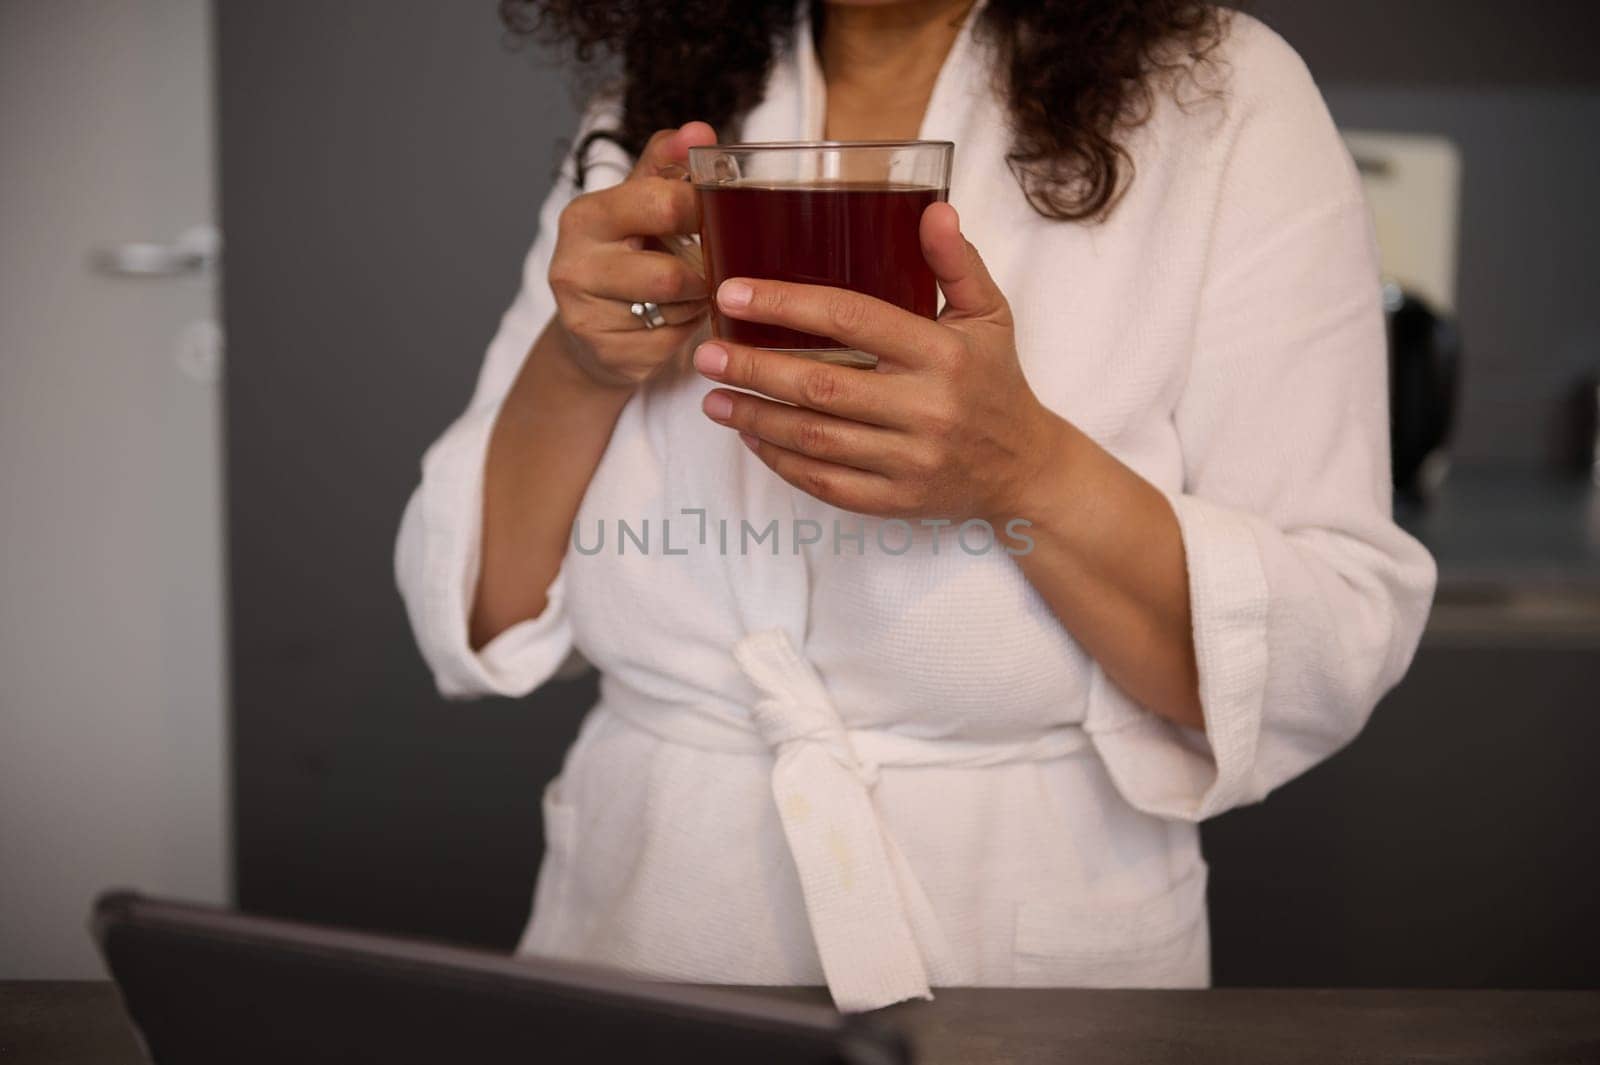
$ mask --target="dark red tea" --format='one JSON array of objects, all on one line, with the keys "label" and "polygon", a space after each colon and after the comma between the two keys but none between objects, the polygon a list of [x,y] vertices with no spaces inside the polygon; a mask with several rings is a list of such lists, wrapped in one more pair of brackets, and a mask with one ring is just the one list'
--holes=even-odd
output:
[{"label": "dark red tea", "polygon": [[[920,250],[919,221],[926,206],[947,198],[944,189],[901,185],[836,183],[826,184],[698,186],[703,256],[711,292],[727,277],[772,279],[845,288],[869,294],[928,318],[936,316],[937,283]],[[833,339],[781,327],[730,319],[716,312],[713,323],[718,338],[764,348],[808,350],[837,349],[846,346]]]}]

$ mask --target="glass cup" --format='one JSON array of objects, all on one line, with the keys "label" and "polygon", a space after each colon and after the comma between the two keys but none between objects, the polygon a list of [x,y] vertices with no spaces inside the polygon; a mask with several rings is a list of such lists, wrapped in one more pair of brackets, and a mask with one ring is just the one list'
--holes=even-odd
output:
[{"label": "glass cup", "polygon": [[[710,292],[730,277],[770,279],[843,288],[865,293],[930,319],[936,316],[938,293],[935,279],[921,252],[919,224],[926,206],[947,199],[954,145],[947,141],[744,143],[690,148],[688,174],[696,189],[700,212],[700,251]],[[712,332],[718,339],[869,369],[877,359],[835,339],[783,327],[730,318],[713,309]]]}]

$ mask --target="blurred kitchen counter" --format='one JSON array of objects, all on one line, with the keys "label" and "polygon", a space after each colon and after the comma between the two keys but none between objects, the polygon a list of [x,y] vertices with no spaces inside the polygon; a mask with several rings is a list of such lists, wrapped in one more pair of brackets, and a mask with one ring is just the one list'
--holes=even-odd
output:
[{"label": "blurred kitchen counter", "polygon": [[1491,467],[1454,469],[1430,504],[1402,503],[1396,506],[1397,521],[1431,549],[1440,567],[1440,586],[1428,632],[1430,642],[1457,640],[1553,644],[1600,642],[1600,492],[1585,478],[1524,469]]}]

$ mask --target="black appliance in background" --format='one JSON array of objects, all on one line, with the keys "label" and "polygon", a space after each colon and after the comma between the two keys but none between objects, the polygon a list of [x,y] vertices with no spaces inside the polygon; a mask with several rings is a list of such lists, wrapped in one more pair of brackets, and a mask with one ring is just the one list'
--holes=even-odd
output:
[{"label": "black appliance in background", "polygon": [[1440,314],[1418,296],[1391,282],[1385,284],[1384,301],[1387,321],[1392,473],[1397,495],[1415,501],[1425,501],[1438,488],[1448,469],[1448,447],[1454,415],[1462,354],[1461,337],[1454,321]]}]

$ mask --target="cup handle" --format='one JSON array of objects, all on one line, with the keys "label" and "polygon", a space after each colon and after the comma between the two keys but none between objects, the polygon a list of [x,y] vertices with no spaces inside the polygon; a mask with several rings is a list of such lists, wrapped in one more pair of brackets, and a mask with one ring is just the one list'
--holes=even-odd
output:
[{"label": "cup handle", "polygon": [[[676,256],[703,278],[705,275],[703,256],[698,235],[668,234],[655,238],[670,252]],[[690,181],[690,172],[680,164],[670,163],[657,169],[657,176],[673,180]]]}]

